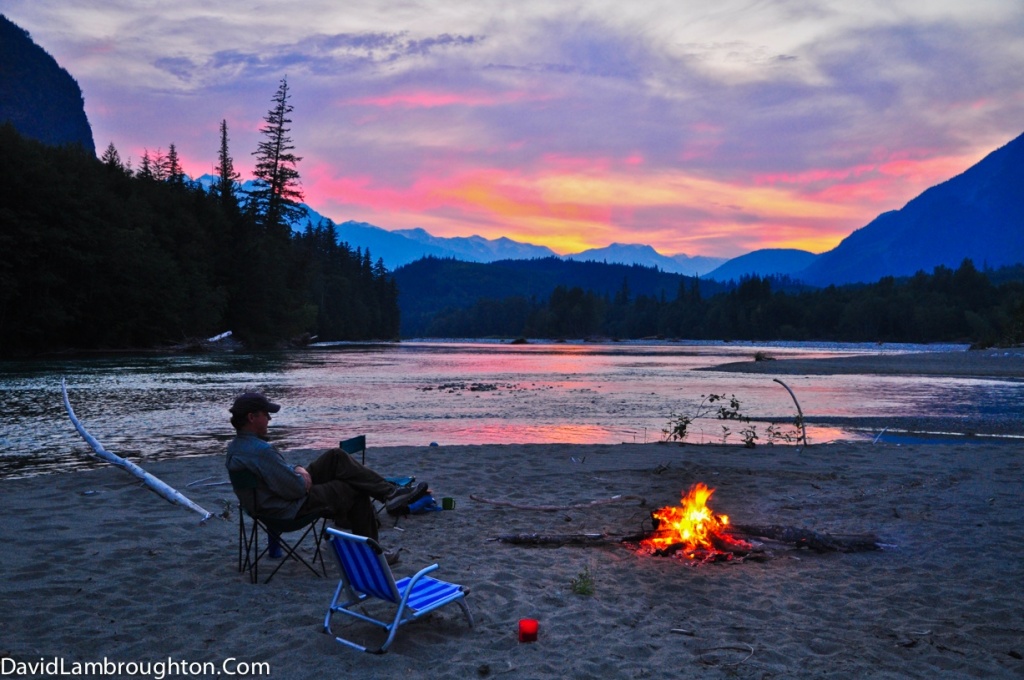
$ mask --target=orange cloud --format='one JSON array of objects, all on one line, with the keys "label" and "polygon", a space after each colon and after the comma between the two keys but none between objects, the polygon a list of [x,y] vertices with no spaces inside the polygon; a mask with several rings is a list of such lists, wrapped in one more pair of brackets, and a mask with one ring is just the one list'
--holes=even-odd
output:
[{"label": "orange cloud", "polygon": [[467,235],[467,229],[489,238],[502,236],[547,246],[562,254],[606,245],[614,241],[649,243],[661,252],[730,256],[761,247],[799,247],[817,252],[830,248],[862,222],[860,209],[848,203],[805,196],[793,188],[746,185],[713,180],[674,170],[642,170],[623,162],[623,171],[608,168],[615,165],[607,159],[551,157],[533,174],[490,168],[419,177],[406,187],[380,186],[367,177],[333,177],[327,165],[316,169],[306,187],[329,204],[345,205],[345,210],[373,214],[386,229],[420,225],[439,236]]}]

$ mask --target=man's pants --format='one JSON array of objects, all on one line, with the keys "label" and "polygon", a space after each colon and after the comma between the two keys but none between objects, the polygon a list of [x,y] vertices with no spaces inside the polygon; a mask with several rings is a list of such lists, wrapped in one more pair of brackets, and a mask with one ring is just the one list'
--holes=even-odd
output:
[{"label": "man's pants", "polygon": [[378,540],[378,523],[371,499],[384,501],[396,487],[373,470],[362,465],[338,447],[327,451],[306,467],[313,481],[306,500],[298,514],[315,513],[333,519],[335,526],[347,528],[353,533]]}]

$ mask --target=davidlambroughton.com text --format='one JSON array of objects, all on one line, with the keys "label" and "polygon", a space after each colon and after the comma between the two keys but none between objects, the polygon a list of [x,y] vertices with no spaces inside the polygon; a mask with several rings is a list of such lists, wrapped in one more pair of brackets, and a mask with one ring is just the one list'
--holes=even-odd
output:
[{"label": "davidlambroughton.com text", "polygon": [[249,662],[230,657],[218,663],[210,661],[202,662],[192,662],[170,658],[158,661],[113,661],[104,657],[101,661],[71,661],[58,657],[47,658],[41,657],[37,660],[25,661],[4,657],[0,659],[0,677],[44,677],[48,676],[113,677],[135,677],[156,680],[179,677],[213,677],[218,676],[269,677],[271,673],[269,662]]}]

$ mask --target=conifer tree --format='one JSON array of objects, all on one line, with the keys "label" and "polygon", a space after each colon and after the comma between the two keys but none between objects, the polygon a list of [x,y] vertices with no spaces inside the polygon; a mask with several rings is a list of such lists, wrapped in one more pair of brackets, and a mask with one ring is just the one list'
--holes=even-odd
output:
[{"label": "conifer tree", "polygon": [[148,174],[143,176],[159,181],[167,179],[167,158],[159,147],[150,157],[148,150],[144,151],[144,160],[148,159]]},{"label": "conifer tree", "polygon": [[183,184],[184,178],[184,173],[181,167],[175,144],[171,143],[169,147],[168,153],[164,161],[165,174],[168,181],[172,184],[179,185]]},{"label": "conifer tree", "polygon": [[124,172],[126,168],[121,159],[118,151],[113,142],[109,142],[108,146],[101,157],[101,160],[109,169]]},{"label": "conifer tree", "polygon": [[148,149],[144,149],[143,155],[142,155],[140,168],[138,172],[138,177],[145,179],[154,179],[153,163],[149,154]]},{"label": "conifer tree", "polygon": [[294,147],[289,135],[291,119],[287,116],[294,110],[289,101],[287,79],[283,78],[273,99],[274,105],[264,118],[265,124],[261,129],[264,139],[253,154],[257,159],[255,170],[255,189],[250,195],[250,201],[259,222],[269,229],[280,226],[287,228],[287,222],[302,213],[298,203],[303,197],[299,184],[299,174],[295,165],[302,159],[293,153]]},{"label": "conifer tree", "polygon": [[223,205],[232,209],[237,208],[237,199],[235,193],[235,185],[240,179],[240,174],[235,170],[232,157],[229,152],[227,124],[226,119],[221,121],[220,130],[220,145],[218,153],[218,164],[215,169],[218,179],[214,189],[215,193],[219,196]]}]

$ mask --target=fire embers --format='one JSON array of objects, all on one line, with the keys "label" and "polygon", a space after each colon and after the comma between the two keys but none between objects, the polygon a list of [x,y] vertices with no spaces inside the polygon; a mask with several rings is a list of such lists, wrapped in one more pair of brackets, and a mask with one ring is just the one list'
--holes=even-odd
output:
[{"label": "fire embers", "polygon": [[751,544],[733,537],[728,531],[729,521],[728,516],[715,514],[706,504],[715,491],[702,483],[695,483],[683,497],[679,507],[672,506],[659,509],[651,513],[656,527],[639,545],[641,550],[654,555],[674,555],[701,562],[727,561],[737,555],[744,555],[752,550]]}]

